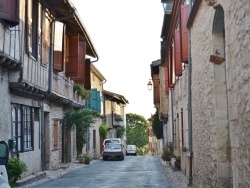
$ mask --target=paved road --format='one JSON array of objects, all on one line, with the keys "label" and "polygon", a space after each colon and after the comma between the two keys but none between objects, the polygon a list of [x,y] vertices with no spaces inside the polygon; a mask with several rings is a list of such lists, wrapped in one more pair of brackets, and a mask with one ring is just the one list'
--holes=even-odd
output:
[{"label": "paved road", "polygon": [[159,161],[158,157],[152,156],[127,156],[124,161],[103,161],[101,160],[83,168],[78,169],[74,171],[70,172],[63,176],[57,179],[46,182],[33,187],[54,188],[117,188],[172,188],[168,182],[162,167]]}]

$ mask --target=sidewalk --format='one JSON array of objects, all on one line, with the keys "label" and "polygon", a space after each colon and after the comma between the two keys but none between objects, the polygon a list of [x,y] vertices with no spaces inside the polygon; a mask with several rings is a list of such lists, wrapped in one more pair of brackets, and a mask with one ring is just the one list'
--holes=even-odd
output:
[{"label": "sidewalk", "polygon": [[[74,170],[87,166],[88,165],[78,163],[78,161],[75,161],[75,162],[64,165],[59,169],[50,171],[46,171],[35,174],[24,178],[18,181],[17,186],[14,187],[16,188],[29,188],[36,185],[43,183],[50,180],[58,178],[67,173]],[[180,171],[173,171],[168,163],[164,162],[159,156],[160,165],[161,164],[165,172],[166,177],[167,177],[169,182],[172,186],[174,188],[188,188],[188,178]],[[98,159],[96,160],[92,160],[90,164],[90,165],[96,162],[102,159]]]}]

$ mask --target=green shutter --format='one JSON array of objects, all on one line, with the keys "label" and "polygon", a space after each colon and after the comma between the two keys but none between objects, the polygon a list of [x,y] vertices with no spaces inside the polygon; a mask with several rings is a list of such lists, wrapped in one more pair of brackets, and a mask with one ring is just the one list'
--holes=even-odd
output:
[{"label": "green shutter", "polygon": [[97,112],[100,113],[101,113],[101,104],[100,95],[100,91],[97,91]]}]

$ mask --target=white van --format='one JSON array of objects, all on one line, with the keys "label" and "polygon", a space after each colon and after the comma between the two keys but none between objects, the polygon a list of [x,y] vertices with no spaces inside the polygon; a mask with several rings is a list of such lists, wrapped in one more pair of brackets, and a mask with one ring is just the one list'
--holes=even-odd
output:
[{"label": "white van", "polygon": [[10,188],[9,182],[8,180],[8,176],[5,166],[7,164],[9,153],[9,151],[7,143],[3,141],[0,141],[0,173],[1,171],[0,176],[0,188]]}]

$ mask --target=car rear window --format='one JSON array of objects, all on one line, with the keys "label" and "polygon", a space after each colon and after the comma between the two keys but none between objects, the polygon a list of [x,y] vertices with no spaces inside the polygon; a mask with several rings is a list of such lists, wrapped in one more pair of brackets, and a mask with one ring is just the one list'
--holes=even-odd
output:
[{"label": "car rear window", "polygon": [[136,146],[134,145],[128,145],[127,147],[128,149],[132,149],[135,150],[136,148]]},{"label": "car rear window", "polygon": [[121,149],[121,145],[119,144],[108,144],[107,148],[108,146],[108,148]]}]

